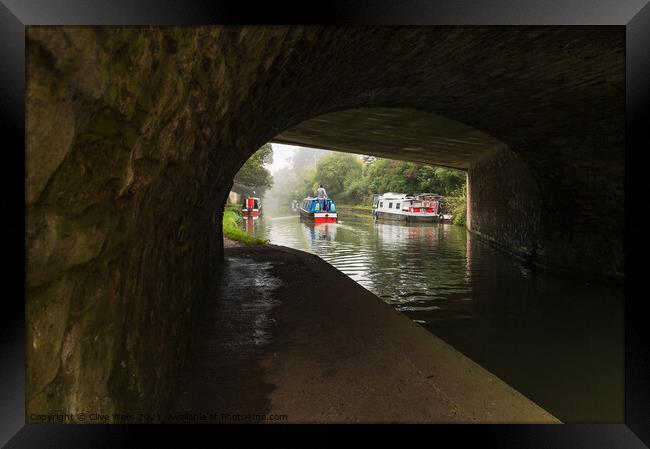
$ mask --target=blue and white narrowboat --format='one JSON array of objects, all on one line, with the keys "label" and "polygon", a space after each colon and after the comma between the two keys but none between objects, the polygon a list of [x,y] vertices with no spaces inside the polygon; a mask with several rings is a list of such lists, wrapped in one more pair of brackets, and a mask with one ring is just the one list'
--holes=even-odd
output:
[{"label": "blue and white narrowboat", "polygon": [[336,203],[328,198],[316,198],[308,197],[304,199],[300,209],[301,218],[318,223],[337,223],[337,216]]}]

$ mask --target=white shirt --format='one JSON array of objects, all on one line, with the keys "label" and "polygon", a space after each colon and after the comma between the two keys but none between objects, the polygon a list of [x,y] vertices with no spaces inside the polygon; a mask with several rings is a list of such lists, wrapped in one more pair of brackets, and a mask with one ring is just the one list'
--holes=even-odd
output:
[{"label": "white shirt", "polygon": [[320,198],[327,198],[327,194],[324,188],[320,187],[317,190],[317,197]]}]

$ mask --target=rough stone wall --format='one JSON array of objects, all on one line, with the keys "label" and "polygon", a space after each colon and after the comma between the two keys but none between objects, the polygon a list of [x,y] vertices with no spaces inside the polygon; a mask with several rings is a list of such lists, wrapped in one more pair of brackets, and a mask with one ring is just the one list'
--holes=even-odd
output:
[{"label": "rough stone wall", "polygon": [[212,148],[207,143],[214,124],[206,110],[212,106],[199,88],[202,59],[195,58],[200,42],[196,31],[176,30],[166,33],[125,28],[119,30],[40,28],[28,29],[26,194],[27,210],[27,364],[28,414],[49,411],[155,411],[164,399],[182,354],[192,304],[208,293],[209,276],[222,243],[219,226],[215,225],[214,208],[228,192],[227,184],[217,185],[223,170],[210,156]]},{"label": "rough stone wall", "polygon": [[542,204],[540,192],[537,185],[524,163],[509,149],[503,148],[485,156],[474,164],[468,172],[468,229],[473,233],[524,260],[531,263],[535,261],[543,243],[540,239]]},{"label": "rough stone wall", "polygon": [[547,181],[535,179],[528,165],[510,149],[506,148],[486,155],[472,165],[468,173],[468,228],[476,235],[521,259],[542,268],[571,275],[609,280],[619,280],[624,272],[622,247],[624,203],[622,160],[613,159],[606,168],[599,159],[573,162],[575,155],[565,158],[563,162],[545,169],[541,176],[551,178]]},{"label": "rough stone wall", "polygon": [[[378,28],[304,27],[90,28],[30,27],[27,31],[27,72],[26,201],[28,412],[61,411],[151,411],[163,404],[182,354],[193,303],[209,297],[210,278],[222,254],[220,216],[234,173],[257,148],[278,134],[310,118],[330,112],[363,107],[403,107],[441,114],[481,130],[508,144],[539,186],[543,212],[540,239],[557,265],[576,266],[590,256],[591,269],[622,273],[622,207],[624,72],[624,29],[615,27],[412,27]],[[528,237],[521,232],[516,239],[525,246]],[[602,219],[603,208],[611,218]]]},{"label": "rough stone wall", "polygon": [[623,244],[625,208],[624,179],[624,151],[622,141],[619,148],[609,147],[607,142],[599,142],[594,139],[585,139],[595,146],[590,149],[578,145],[573,153],[564,154],[561,161],[548,165],[539,175],[538,183],[543,192],[541,241],[543,246],[539,254],[538,265],[569,274],[619,281],[623,279],[625,271],[624,260],[625,256]]}]

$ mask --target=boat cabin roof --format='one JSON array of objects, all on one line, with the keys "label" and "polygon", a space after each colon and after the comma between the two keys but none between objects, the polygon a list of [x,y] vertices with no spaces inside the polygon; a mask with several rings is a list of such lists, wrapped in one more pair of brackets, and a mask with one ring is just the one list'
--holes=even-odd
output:
[{"label": "boat cabin roof", "polygon": [[388,192],[378,196],[379,199],[384,200],[393,200],[412,199],[416,199],[412,195],[400,193],[399,193]]},{"label": "boat cabin roof", "polygon": [[307,197],[302,201],[317,200],[326,200],[334,202],[334,200],[330,198],[323,198],[311,197]]},{"label": "boat cabin roof", "polygon": [[426,199],[444,199],[444,196],[442,195],[437,194],[433,193],[421,193],[417,195],[417,198]]},{"label": "boat cabin roof", "polygon": [[327,198],[320,198],[308,197],[303,200],[302,209],[308,212],[319,212],[323,211],[335,213],[336,211],[336,202],[331,199]]}]

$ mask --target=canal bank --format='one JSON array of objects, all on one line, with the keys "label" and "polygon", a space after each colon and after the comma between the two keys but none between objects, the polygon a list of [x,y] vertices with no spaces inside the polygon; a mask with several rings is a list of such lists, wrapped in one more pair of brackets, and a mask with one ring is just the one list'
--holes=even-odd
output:
[{"label": "canal bank", "polygon": [[197,329],[196,344],[180,376],[176,395],[169,411],[177,420],[200,412],[221,422],[260,420],[259,416],[273,417],[282,422],[333,422],[505,423],[550,423],[558,420],[508,385],[421,327],[315,255],[276,245],[245,247],[228,244],[225,253],[225,266],[221,276],[219,301],[205,301]]}]

